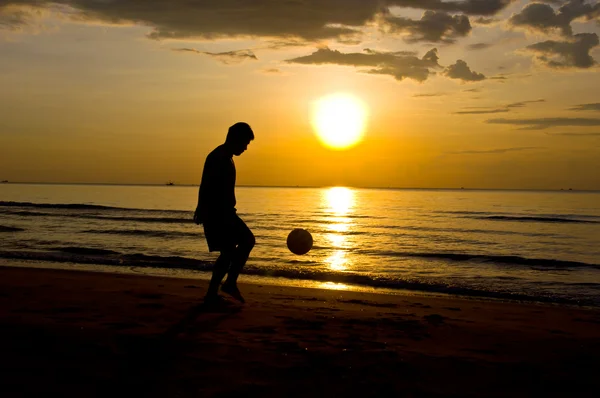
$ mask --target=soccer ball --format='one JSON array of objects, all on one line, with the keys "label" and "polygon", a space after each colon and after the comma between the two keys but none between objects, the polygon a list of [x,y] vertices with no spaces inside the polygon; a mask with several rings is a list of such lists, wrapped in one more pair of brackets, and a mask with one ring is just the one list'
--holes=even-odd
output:
[{"label": "soccer ball", "polygon": [[311,234],[307,230],[300,228],[296,228],[290,232],[287,238],[287,245],[290,251],[295,254],[300,255],[306,254],[311,250],[313,243],[313,239]]}]

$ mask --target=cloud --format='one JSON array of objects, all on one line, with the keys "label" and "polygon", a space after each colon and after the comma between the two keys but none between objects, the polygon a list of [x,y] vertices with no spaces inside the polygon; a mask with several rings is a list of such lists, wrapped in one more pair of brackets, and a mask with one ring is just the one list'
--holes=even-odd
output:
[{"label": "cloud", "polygon": [[428,97],[436,97],[443,96],[447,95],[447,93],[443,93],[439,92],[441,93],[424,93],[416,94],[412,96],[413,98]]},{"label": "cloud", "polygon": [[600,103],[591,103],[587,104],[580,104],[573,107],[568,110],[581,111],[600,111]]},{"label": "cloud", "polygon": [[481,17],[474,19],[473,23],[477,25],[491,25],[497,22],[499,22],[499,20],[495,18],[490,18]]},{"label": "cloud", "polygon": [[432,0],[391,0],[386,3],[391,6],[394,5],[404,7],[451,12],[459,12],[470,15],[477,15],[488,16],[496,14],[515,1],[516,0],[468,0],[454,1]]},{"label": "cloud", "polygon": [[453,43],[456,38],[467,36],[472,30],[468,17],[464,15],[452,15],[445,12],[427,10],[419,21],[406,18],[389,16],[385,18],[386,23],[390,26],[392,32],[405,32],[409,34],[406,40],[409,42],[436,42]]},{"label": "cloud", "polygon": [[488,114],[503,113],[510,112],[514,108],[520,108],[526,106],[527,104],[545,102],[545,99],[539,99],[537,100],[532,100],[510,103],[501,107],[491,108],[477,108],[477,110],[466,110],[454,112],[454,114]]},{"label": "cloud", "polygon": [[600,132],[591,132],[587,133],[583,132],[574,132],[570,133],[568,132],[565,132],[561,133],[545,133],[548,135],[567,136],[579,136],[583,137],[583,136],[587,137],[591,136],[592,137],[600,137]]},{"label": "cloud", "polygon": [[488,114],[503,113],[508,112],[511,110],[504,108],[498,108],[496,109],[487,109],[479,110],[459,111],[453,113],[455,114]]},{"label": "cloud", "polygon": [[468,45],[467,48],[470,50],[481,50],[486,49],[492,46],[492,44],[491,43],[487,43],[479,42],[481,43],[476,43]]},{"label": "cloud", "polygon": [[364,26],[381,12],[380,2],[376,0],[281,1],[263,0],[253,1],[251,6],[237,0],[201,1],[175,0],[105,0],[2,0],[7,4],[29,4],[39,6],[58,4],[67,5],[78,11],[77,17],[78,21],[100,21],[113,23],[146,25],[153,29],[148,36],[153,39],[183,39],[196,38],[212,40],[229,37],[297,38],[309,41],[344,37],[359,34],[358,28]]},{"label": "cloud", "polygon": [[263,49],[279,50],[279,49],[295,47],[301,47],[306,46],[306,42],[302,41],[298,39],[293,40],[293,39],[277,39],[273,40],[269,40],[267,44]]},{"label": "cloud", "polygon": [[[200,39],[211,40],[230,37],[293,38],[314,42],[326,39],[346,40],[360,35],[361,29],[372,23],[379,16],[389,14],[390,7],[398,6],[433,11],[487,16],[494,15],[510,4],[514,0],[420,0],[313,0],[291,1],[253,0],[251,4],[238,0],[200,1],[176,0],[0,0],[0,13],[4,13],[8,5],[43,7],[57,5],[72,7],[78,15],[70,15],[80,21],[100,21],[115,24],[133,24],[149,26],[152,30],[148,36],[154,39]],[[26,20],[13,17],[5,25],[16,26]]]},{"label": "cloud", "polygon": [[29,25],[31,17],[31,13],[24,10],[15,9],[9,12],[7,11],[0,14],[0,28],[11,30],[19,30],[23,27]]},{"label": "cloud", "polygon": [[287,60],[284,62],[309,65],[315,65],[330,64],[370,68],[361,71],[367,73],[389,75],[400,81],[406,78],[412,79],[421,82],[426,80],[430,74],[430,68],[435,68],[440,67],[438,60],[437,49],[433,49],[427,52],[422,58],[418,58],[413,52],[383,52],[367,49],[362,53],[342,53],[337,50],[332,50],[328,48],[322,48],[309,55]]},{"label": "cloud", "polygon": [[516,102],[506,105],[507,108],[518,108],[526,106],[527,104],[536,103],[546,102],[545,99],[539,99],[537,100],[532,100]]},{"label": "cloud", "polygon": [[259,72],[266,74],[271,75],[280,75],[283,73],[280,69],[276,68],[265,68],[267,69],[263,69]]},{"label": "cloud", "polygon": [[188,52],[206,55],[210,56],[216,59],[225,64],[236,64],[248,59],[257,60],[256,56],[251,50],[247,49],[237,50],[225,52],[215,53],[211,52],[201,51],[191,48],[177,48],[171,50],[178,52]]},{"label": "cloud", "polygon": [[466,89],[462,91],[466,92],[470,92],[477,93],[482,91],[482,89],[480,88],[473,88],[471,89]]},{"label": "cloud", "polygon": [[554,118],[545,118],[523,119],[511,119],[499,118],[486,120],[486,123],[495,124],[501,124],[517,126],[526,126],[522,129],[533,130],[539,130],[556,127],[567,127],[571,126],[590,127],[600,126],[600,119],[588,118],[579,118],[558,117]]},{"label": "cloud", "polygon": [[567,41],[554,41],[550,40],[530,45],[526,49],[535,53],[537,59],[546,65],[552,68],[589,68],[597,63],[590,54],[591,49],[598,46],[600,42],[597,34],[593,33],[581,33],[573,36]]},{"label": "cloud", "polygon": [[45,14],[43,9],[30,6],[2,5],[3,1],[0,0],[0,30],[21,31],[25,28],[36,24]]},{"label": "cloud", "polygon": [[447,67],[442,73],[446,76],[454,79],[458,79],[471,82],[474,81],[480,81],[486,78],[483,74],[472,71],[469,67],[465,61],[458,59],[456,63]]},{"label": "cloud", "polygon": [[472,150],[460,151],[446,152],[446,154],[458,154],[462,155],[467,154],[501,154],[510,152],[527,151],[527,150],[544,149],[539,147],[512,147],[508,148],[503,148],[487,150]]},{"label": "cloud", "polygon": [[568,36],[573,34],[571,26],[571,22],[578,18],[585,17],[589,20],[599,16],[600,14],[600,3],[590,4],[585,3],[585,0],[570,0],[562,5],[556,12],[549,4],[535,3],[527,4],[520,13],[512,15],[508,21],[509,25],[516,27],[522,27],[547,33],[556,30],[560,31],[563,35]]}]

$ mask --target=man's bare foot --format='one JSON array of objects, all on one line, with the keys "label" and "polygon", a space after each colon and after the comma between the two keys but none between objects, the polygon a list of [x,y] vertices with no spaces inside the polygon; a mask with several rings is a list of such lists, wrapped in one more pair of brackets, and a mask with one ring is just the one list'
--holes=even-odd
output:
[{"label": "man's bare foot", "polygon": [[221,286],[221,291],[228,294],[234,298],[242,303],[246,303],[237,286],[237,285],[225,283]]}]

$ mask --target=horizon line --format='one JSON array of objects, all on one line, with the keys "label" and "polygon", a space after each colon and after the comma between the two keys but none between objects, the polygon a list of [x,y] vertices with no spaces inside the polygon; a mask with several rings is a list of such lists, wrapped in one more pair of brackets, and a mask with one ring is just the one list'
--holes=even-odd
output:
[{"label": "horizon line", "polygon": [[[326,188],[341,187],[357,189],[406,190],[468,190],[491,191],[539,191],[594,192],[600,192],[600,189],[555,188],[496,188],[458,187],[413,187],[391,186],[363,186],[341,185],[267,185],[245,184],[240,184],[235,187],[258,188]],[[116,186],[160,186],[183,187],[198,187],[200,184],[176,183],[127,183],[105,182],[39,182],[17,181],[11,181],[3,180],[0,184],[19,184],[23,185],[27,184],[36,185],[93,185]]]}]

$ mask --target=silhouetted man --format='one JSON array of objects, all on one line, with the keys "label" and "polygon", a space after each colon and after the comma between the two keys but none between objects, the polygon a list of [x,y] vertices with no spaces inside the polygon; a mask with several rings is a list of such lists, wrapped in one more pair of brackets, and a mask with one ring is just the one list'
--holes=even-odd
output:
[{"label": "silhouetted man", "polygon": [[222,291],[242,302],[245,302],[237,286],[237,279],[255,243],[255,238],[253,234],[236,212],[235,184],[236,180],[236,172],[233,155],[239,156],[246,150],[249,144],[254,138],[254,134],[251,128],[247,123],[239,122],[229,128],[225,143],[214,149],[207,157],[205,163],[199,190],[198,203],[194,216],[195,224],[203,224],[206,239],[210,252],[219,251],[220,254],[216,261],[205,302],[212,303],[220,300],[218,293],[219,286],[227,273],[228,277],[221,287]]}]

